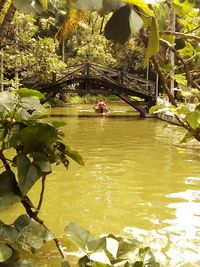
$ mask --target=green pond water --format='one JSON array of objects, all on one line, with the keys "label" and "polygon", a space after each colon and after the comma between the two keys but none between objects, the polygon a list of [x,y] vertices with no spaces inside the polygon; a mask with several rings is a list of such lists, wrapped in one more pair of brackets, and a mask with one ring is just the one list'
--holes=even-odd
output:
[{"label": "green pond water", "polygon": [[[54,108],[44,111],[51,115],[48,121],[64,121],[68,124],[61,128],[65,134],[64,141],[69,145],[80,152],[85,162],[85,168],[71,161],[68,172],[63,166],[56,166],[46,182],[46,188],[45,197],[40,216],[61,241],[71,261],[75,266],[74,252],[76,251],[65,237],[64,228],[69,222],[74,222],[88,229],[96,236],[102,234],[111,233],[135,238],[151,247],[161,266],[176,266],[187,267],[200,266],[200,144],[194,141],[184,145],[179,144],[186,131],[173,125],[164,126],[168,123],[153,119],[142,119],[128,106],[124,104],[111,104],[112,111],[104,116],[93,113],[92,105],[76,105],[63,108]],[[59,254],[53,242],[51,242],[33,256],[35,266],[59,267]],[[11,223],[20,214],[25,211],[18,203],[12,206],[9,210],[1,211],[1,218],[6,222]],[[33,202],[37,203],[41,185],[38,181],[29,195]],[[21,255],[27,259],[33,258],[27,253]]]}]

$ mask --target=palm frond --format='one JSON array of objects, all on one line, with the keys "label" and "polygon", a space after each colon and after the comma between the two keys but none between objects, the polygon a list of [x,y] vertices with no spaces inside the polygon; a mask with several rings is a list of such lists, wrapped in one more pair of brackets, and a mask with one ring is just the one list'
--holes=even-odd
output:
[{"label": "palm frond", "polygon": [[0,3],[0,26],[1,26],[3,22],[10,7],[12,3],[11,0],[1,0]]},{"label": "palm frond", "polygon": [[73,35],[73,34],[77,29],[79,25],[78,23],[83,20],[85,16],[83,11],[78,10],[72,7],[71,6],[68,10],[68,14],[63,24],[59,30],[56,36],[60,41],[63,41],[67,39],[71,36]]}]

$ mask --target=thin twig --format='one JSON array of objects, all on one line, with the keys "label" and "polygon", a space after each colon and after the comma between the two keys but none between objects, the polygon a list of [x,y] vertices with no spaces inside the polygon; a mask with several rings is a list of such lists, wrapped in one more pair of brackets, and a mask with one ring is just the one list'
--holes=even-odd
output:
[{"label": "thin twig", "polygon": [[181,62],[183,65],[185,71],[185,75],[188,82],[191,86],[198,89],[199,90],[200,90],[200,86],[191,78],[189,67],[187,63],[188,63],[188,61],[181,57],[176,49],[168,42],[162,39],[160,41],[170,49],[176,56]]},{"label": "thin twig", "polygon": [[184,33],[187,34],[193,32],[200,28],[200,25],[198,26],[193,29],[186,32]]},{"label": "thin twig", "polygon": [[200,41],[200,37],[199,36],[184,34],[184,33],[169,31],[164,31],[165,34],[170,35],[175,35],[175,36],[183,39],[187,39],[185,40],[189,39],[197,41]]},{"label": "thin twig", "polygon": [[44,196],[45,187],[46,175],[43,175],[42,180],[42,186],[40,196],[39,202],[37,208],[36,214],[37,216],[40,211],[42,204]]}]

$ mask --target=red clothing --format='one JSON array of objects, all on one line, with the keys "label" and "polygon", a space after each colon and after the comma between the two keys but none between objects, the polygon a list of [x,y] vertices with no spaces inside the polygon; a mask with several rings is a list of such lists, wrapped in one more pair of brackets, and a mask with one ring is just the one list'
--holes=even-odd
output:
[{"label": "red clothing", "polygon": [[101,108],[105,107],[106,105],[104,101],[100,101],[98,104],[98,107]]}]

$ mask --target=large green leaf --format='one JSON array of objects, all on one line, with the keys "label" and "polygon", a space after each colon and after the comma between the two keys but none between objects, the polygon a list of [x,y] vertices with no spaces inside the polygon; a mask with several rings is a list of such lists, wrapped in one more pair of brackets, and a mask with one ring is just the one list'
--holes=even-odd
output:
[{"label": "large green leaf", "polygon": [[16,122],[12,124],[9,128],[7,135],[4,140],[4,148],[7,149],[12,147],[16,149],[20,143],[20,133],[21,129],[22,129],[26,126],[22,123],[20,122]]},{"label": "large green leaf", "polygon": [[11,171],[6,171],[0,174],[0,208],[5,208],[16,202],[18,202],[21,200],[21,196],[22,196],[17,183],[15,177],[14,173]]},{"label": "large green leaf", "polygon": [[181,17],[188,15],[188,14],[192,9],[193,11],[194,5],[194,1],[192,1],[186,0],[181,2],[178,0],[174,0],[172,4],[173,6],[173,10],[174,8],[175,13]]},{"label": "large green leaf", "polygon": [[139,7],[143,10],[150,16],[154,16],[154,15],[153,11],[149,8],[147,3],[144,2],[146,1],[140,0],[121,0],[124,2],[131,3],[129,4],[135,5]]},{"label": "large green leaf", "polygon": [[128,238],[123,238],[119,243],[117,254],[117,259],[126,259],[133,260],[137,254],[138,248],[140,245],[140,244],[137,240]]},{"label": "large green leaf", "polygon": [[11,93],[7,91],[2,91],[4,92],[0,92],[0,112],[3,112],[4,114],[4,115],[14,109],[14,108],[16,104],[16,100],[15,96]]},{"label": "large green leaf", "polygon": [[132,34],[134,34],[138,32],[139,32],[139,30],[143,27],[144,23],[142,19],[138,14],[137,12],[132,9],[131,10],[129,17],[129,20],[130,30]]},{"label": "large green leaf", "polygon": [[0,264],[8,260],[12,255],[12,249],[5,244],[4,243],[0,243]]},{"label": "large green leaf", "polygon": [[34,184],[41,176],[42,174],[39,168],[31,163],[29,159],[26,155],[22,154],[18,154],[15,158],[14,160],[16,163],[17,168],[18,172],[18,176],[19,184],[21,191],[24,194],[22,195],[26,195],[31,188]]},{"label": "large green leaf", "polygon": [[19,183],[22,184],[26,178],[28,171],[30,167],[31,163],[29,159],[25,154],[19,153],[13,160],[15,163],[17,167],[18,173]]},{"label": "large green leaf", "polygon": [[20,105],[25,109],[29,111],[36,111],[34,110],[38,111],[42,109],[44,107],[41,104],[39,99],[35,97],[23,97],[22,99],[21,97],[20,104]]},{"label": "large green leaf", "polygon": [[130,7],[127,5],[120,8],[112,14],[111,18],[110,18],[105,27],[104,32],[105,37],[109,40],[120,43],[122,44],[126,42],[129,37],[131,32],[129,20],[129,16],[131,11]]},{"label": "large green leaf", "polygon": [[140,248],[139,251],[139,255],[141,259],[143,262],[144,266],[149,267],[158,267],[161,265],[155,261],[155,258],[150,248],[148,247],[144,247],[146,248]]},{"label": "large green leaf", "polygon": [[103,252],[97,252],[93,253],[90,255],[90,259],[93,263],[92,266],[97,266],[101,267],[99,266],[104,267],[113,266],[110,261],[108,256],[107,255],[105,251],[101,251]]},{"label": "large green leaf", "polygon": [[30,165],[30,169],[29,167],[26,177],[23,181],[23,182],[19,184],[20,186],[21,192],[22,190],[23,195],[26,195],[31,188],[35,183],[42,175],[41,171],[36,166],[32,165]]},{"label": "large green leaf", "polygon": [[30,218],[27,214],[22,214],[24,215],[21,215],[15,220],[13,224],[14,226],[17,230],[19,232],[24,228],[29,225],[31,219]]},{"label": "large green leaf", "polygon": [[174,76],[173,74],[173,78],[178,84],[182,85],[187,86],[187,81],[185,75],[181,74],[175,74]]},{"label": "large green leaf", "polygon": [[197,109],[196,111],[191,112],[186,115],[185,119],[188,123],[193,129],[197,129],[200,125],[200,113]]},{"label": "large green leaf", "polygon": [[65,151],[66,155],[73,159],[75,161],[79,164],[83,166],[85,166],[85,164],[83,160],[83,159],[79,153],[68,146],[66,146],[66,150]]},{"label": "large green leaf", "polygon": [[30,120],[31,116],[30,111],[24,107],[21,107],[20,109],[19,107],[14,115],[14,119],[17,121],[22,121],[20,122],[25,121],[26,121]]},{"label": "large green leaf", "polygon": [[87,248],[89,252],[89,253],[98,252],[104,250],[106,247],[106,237],[101,238],[92,240],[87,243]]},{"label": "large green leaf", "polygon": [[11,243],[15,242],[15,241],[17,237],[18,232],[17,231],[12,225],[8,225],[4,224],[1,220],[0,223],[0,241],[3,241]]},{"label": "large green leaf", "polygon": [[19,230],[19,233],[17,239],[17,243],[19,243],[23,249],[33,253],[35,252],[35,250],[39,249],[48,241],[53,239],[54,237],[52,233],[45,229],[43,225],[40,224],[32,219],[31,219],[26,215],[21,215],[14,223],[15,227]]},{"label": "large green leaf", "polygon": [[69,240],[75,245],[79,248],[85,251],[87,251],[87,245],[89,241],[93,240],[93,236],[91,235],[89,231],[81,227],[74,223],[70,223],[65,229],[65,232]]},{"label": "large green leaf", "polygon": [[36,152],[32,153],[33,160],[32,164],[38,167],[43,174],[46,174],[51,173],[51,166],[50,162],[48,158],[44,153],[43,153]]},{"label": "large green leaf", "polygon": [[40,92],[36,90],[25,88],[21,88],[17,90],[14,92],[18,93],[18,94],[21,98],[26,97],[36,97],[40,99],[44,97],[43,93]]},{"label": "large green leaf", "polygon": [[187,42],[185,42],[185,47],[181,49],[178,50],[178,51],[181,56],[185,58],[189,58],[193,56],[196,52],[196,51],[192,45],[191,43]]},{"label": "large green leaf", "polygon": [[56,129],[52,126],[48,124],[39,124],[32,125],[25,128],[21,131],[21,140],[23,145],[26,152],[38,152],[42,151],[54,142],[57,138],[57,133]]},{"label": "large green leaf", "polygon": [[145,68],[148,64],[150,58],[159,51],[159,38],[158,27],[156,19],[153,17],[152,16],[152,21],[151,25],[150,34],[148,42],[148,45],[144,62],[144,66]]}]

